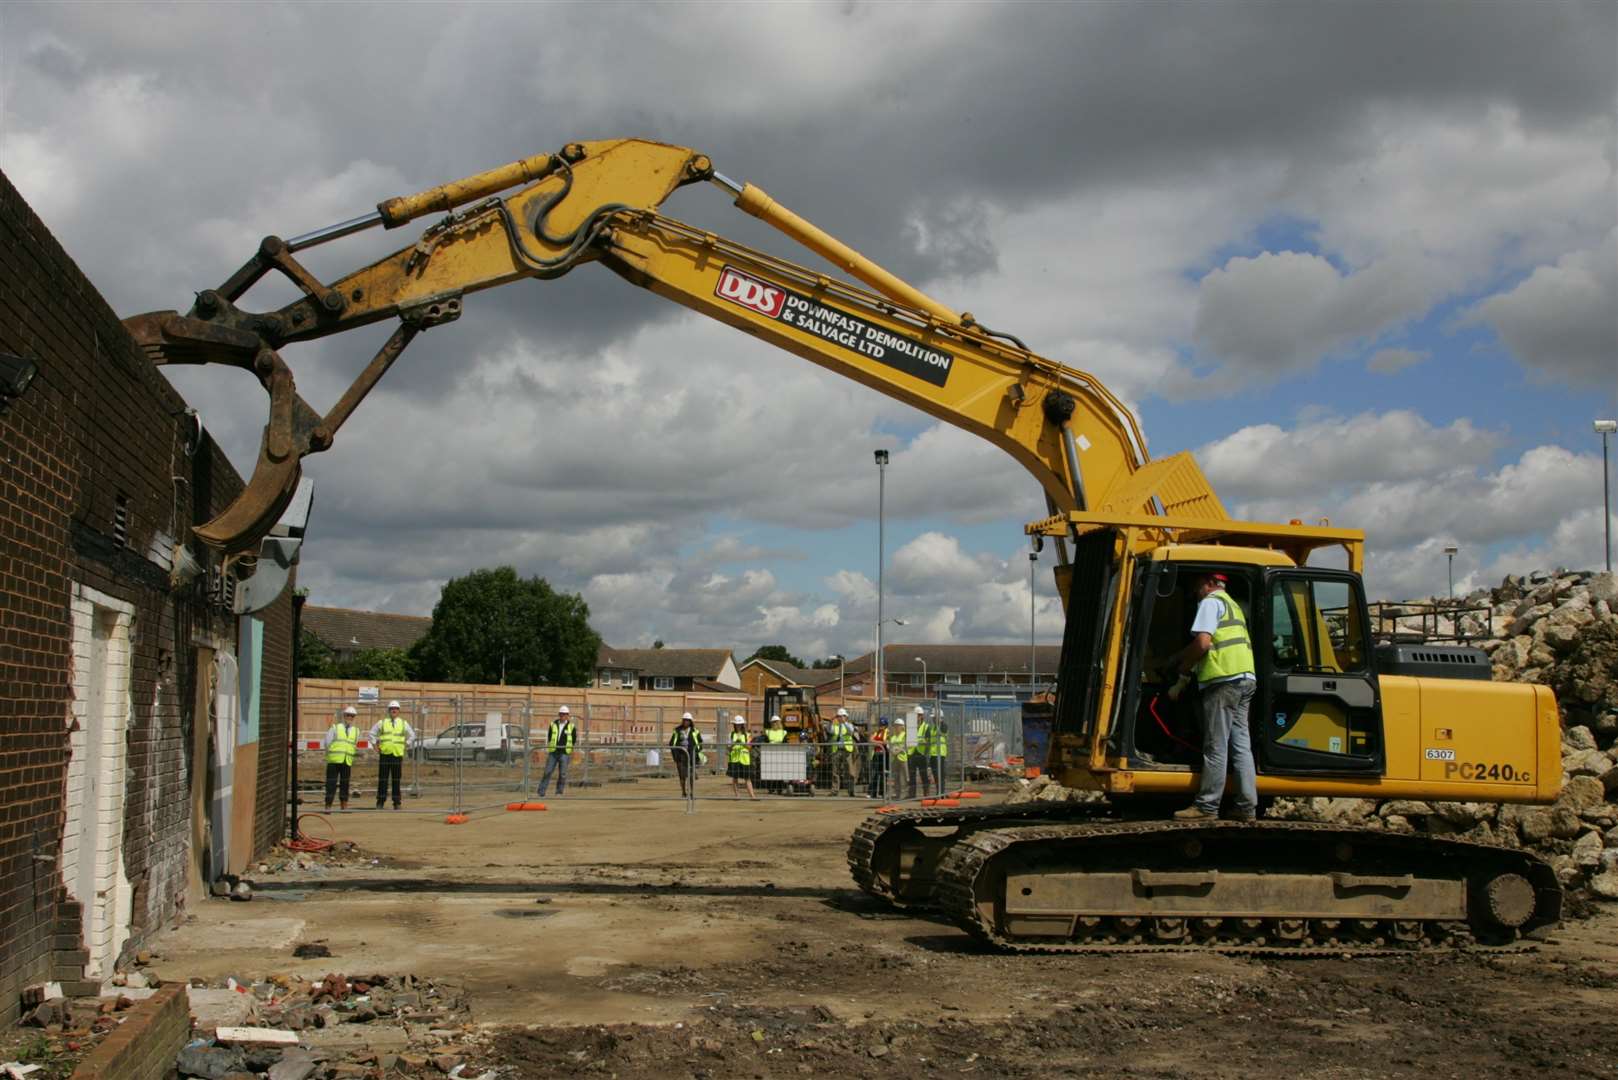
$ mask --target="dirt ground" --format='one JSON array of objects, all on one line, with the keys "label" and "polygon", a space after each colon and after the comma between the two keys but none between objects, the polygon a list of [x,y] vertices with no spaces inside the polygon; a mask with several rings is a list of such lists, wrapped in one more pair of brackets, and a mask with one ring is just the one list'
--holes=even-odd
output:
[{"label": "dirt ground", "polygon": [[[1361,960],[1264,961],[1204,955],[1033,958],[985,953],[948,924],[889,911],[852,888],[843,858],[848,831],[872,804],[819,797],[811,800],[704,801],[688,816],[677,803],[552,799],[547,813],[484,812],[458,827],[429,814],[358,812],[333,817],[335,831],[377,862],[260,874],[253,902],[209,901],[157,944],[156,971],[169,978],[368,971],[457,979],[466,986],[490,1065],[506,1065],[514,1076],[716,1077],[1124,1076],[1135,1077],[1618,1077],[1618,909],[1566,924],[1532,952]],[[317,941],[331,948],[332,959],[294,960],[293,947]]]}]

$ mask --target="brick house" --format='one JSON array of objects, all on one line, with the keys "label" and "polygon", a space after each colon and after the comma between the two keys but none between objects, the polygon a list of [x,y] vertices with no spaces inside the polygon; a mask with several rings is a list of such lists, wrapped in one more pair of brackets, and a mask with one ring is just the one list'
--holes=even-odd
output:
[{"label": "brick house", "polygon": [[[243,486],[231,464],[4,175],[0,173],[0,352],[32,363],[38,373],[14,401],[0,396],[0,801],[0,1024],[16,1019],[22,987],[40,981],[98,979],[188,905],[199,903],[209,881],[272,846],[284,827],[286,746],[291,670],[291,590],[254,616],[234,615],[235,580],[189,536],[189,527],[215,516]],[[202,565],[195,579],[173,574],[178,544]]]},{"label": "brick house", "polygon": [[[754,658],[741,665],[739,672],[741,689],[751,696],[762,699],[766,689],[786,685],[801,685],[818,686],[827,680],[828,670],[803,668],[780,661]],[[831,679],[835,680],[838,672],[835,668],[830,670]]]},{"label": "brick house", "polygon": [[430,631],[432,621],[430,617],[400,615],[341,608],[306,605],[302,615],[302,627],[331,650],[338,661],[350,659],[359,652],[374,649],[407,651]]},{"label": "brick house", "polygon": [[731,650],[725,649],[616,649],[603,644],[598,653],[594,683],[597,688],[636,688],[644,690],[678,691],[707,689],[732,690],[739,688],[741,681]]}]

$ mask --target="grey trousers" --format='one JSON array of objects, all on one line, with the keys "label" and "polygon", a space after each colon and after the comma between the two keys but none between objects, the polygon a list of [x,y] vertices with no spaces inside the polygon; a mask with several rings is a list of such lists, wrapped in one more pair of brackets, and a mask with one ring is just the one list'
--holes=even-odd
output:
[{"label": "grey trousers", "polygon": [[1237,787],[1235,806],[1239,812],[1256,811],[1256,773],[1249,732],[1249,712],[1256,687],[1255,680],[1243,679],[1217,684],[1203,691],[1202,699],[1205,724],[1200,790],[1194,805],[1209,813],[1218,814],[1229,769],[1235,772]]}]

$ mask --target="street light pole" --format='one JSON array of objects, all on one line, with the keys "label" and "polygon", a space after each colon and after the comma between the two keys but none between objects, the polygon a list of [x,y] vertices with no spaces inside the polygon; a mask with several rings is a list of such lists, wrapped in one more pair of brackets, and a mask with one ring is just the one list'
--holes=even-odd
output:
[{"label": "street light pole", "polygon": [[1035,625],[1035,568],[1037,561],[1037,552],[1029,552],[1030,607],[1030,695],[1035,681],[1037,671]]},{"label": "street light pole", "polygon": [[926,661],[917,655],[914,659],[922,664],[923,668],[923,674],[924,678],[922,690],[923,690],[922,697],[928,696],[927,692],[928,686],[928,669]]},{"label": "street light pole", "polygon": [[1455,556],[1458,552],[1458,547],[1453,545],[1448,545],[1443,548],[1443,553],[1447,556],[1448,562],[1448,569],[1449,585],[1448,594],[1450,599],[1453,600],[1454,594],[1453,561]]},{"label": "street light pole", "polygon": [[883,576],[885,557],[885,467],[889,460],[889,450],[879,449],[874,452],[874,459],[879,471],[879,542],[878,575],[878,604],[875,649],[874,670],[876,678],[876,693],[875,698],[880,714],[881,702],[885,694],[882,629],[884,623],[883,606],[884,593]]},{"label": "street light pole", "polygon": [[1602,472],[1603,482],[1603,517],[1605,544],[1605,568],[1610,574],[1612,567],[1611,518],[1608,443],[1608,437],[1618,431],[1618,419],[1607,419],[1594,421],[1594,430],[1602,436],[1603,464]]}]

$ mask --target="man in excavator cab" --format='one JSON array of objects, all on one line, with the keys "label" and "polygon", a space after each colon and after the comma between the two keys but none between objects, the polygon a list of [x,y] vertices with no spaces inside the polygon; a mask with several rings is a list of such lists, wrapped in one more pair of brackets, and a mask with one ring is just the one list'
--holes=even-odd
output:
[{"label": "man in excavator cab", "polygon": [[1203,735],[1200,789],[1192,805],[1173,815],[1178,821],[1218,818],[1229,768],[1235,772],[1237,784],[1233,819],[1247,821],[1257,818],[1256,772],[1249,732],[1249,712],[1256,688],[1254,657],[1245,612],[1227,590],[1229,579],[1223,572],[1200,574],[1193,586],[1198,602],[1189,644],[1172,661],[1177,677],[1167,696],[1177,700],[1194,674],[1202,702]]}]

